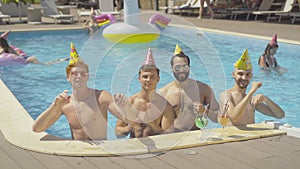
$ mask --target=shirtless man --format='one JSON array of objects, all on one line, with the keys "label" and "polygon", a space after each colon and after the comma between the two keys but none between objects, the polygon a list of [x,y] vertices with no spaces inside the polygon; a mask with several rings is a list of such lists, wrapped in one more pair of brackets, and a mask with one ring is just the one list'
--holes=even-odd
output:
[{"label": "shirtless man", "polygon": [[227,108],[227,113],[230,119],[231,125],[243,125],[255,123],[255,110],[256,110],[268,116],[271,116],[277,118],[283,118],[285,115],[284,111],[275,103],[271,99],[264,95],[260,94],[254,95],[257,90],[262,86],[262,82],[253,82],[250,90],[248,94],[246,94],[247,86],[249,85],[252,78],[252,67],[248,53],[247,48],[241,57],[235,64],[234,71],[232,75],[235,81],[235,85],[232,88],[225,91],[220,94],[220,102],[221,110],[224,110],[225,104]]},{"label": "shirtless man", "polygon": [[95,12],[93,8],[91,8],[91,12],[88,18],[84,23],[83,25],[85,29],[86,28],[90,34],[94,34],[99,28],[97,22],[96,23],[94,16],[95,18]]},{"label": "shirtless man", "polygon": [[[87,87],[87,83],[89,76],[89,69],[87,65],[82,61],[78,57],[75,47],[73,51],[77,57],[73,57],[73,59],[71,55],[70,64],[66,68],[66,77],[67,81],[71,84],[73,92],[71,95],[68,95],[67,89],[57,96],[52,104],[42,113],[38,117],[35,121],[33,125],[33,132],[41,132],[46,130],[58,120],[62,116],[60,115],[65,115],[69,123],[71,129],[72,139],[77,140],[102,140],[107,138],[107,112],[109,111],[115,116],[119,118],[123,119],[123,116],[119,114],[117,109],[114,104],[113,100],[118,98],[113,98],[109,92],[102,90],[98,90],[92,89]],[[71,49],[72,51],[72,44]]]},{"label": "shirtless man", "polygon": [[167,99],[175,110],[176,114],[174,125],[176,131],[186,131],[198,129],[194,123],[198,113],[202,113],[206,112],[206,114],[213,122],[217,122],[217,118],[219,107],[219,105],[215,97],[213,90],[206,84],[196,80],[189,78],[190,68],[190,60],[188,56],[183,53],[178,45],[177,45],[173,56],[170,63],[171,63],[173,73],[175,80],[167,85],[160,89],[160,93]]},{"label": "shirtless man", "polygon": [[159,70],[156,66],[152,54],[151,49],[149,49],[144,63],[139,70],[139,75],[138,79],[141,84],[141,91],[133,95],[129,99],[131,104],[134,109],[139,112],[140,118],[136,123],[128,125],[127,123],[119,119],[116,124],[115,132],[117,137],[122,137],[126,136],[130,133],[130,138],[134,138],[143,137],[165,133],[173,132],[174,115],[174,111],[172,107],[166,99],[165,99],[156,92],[156,86],[160,79],[159,74]]}]

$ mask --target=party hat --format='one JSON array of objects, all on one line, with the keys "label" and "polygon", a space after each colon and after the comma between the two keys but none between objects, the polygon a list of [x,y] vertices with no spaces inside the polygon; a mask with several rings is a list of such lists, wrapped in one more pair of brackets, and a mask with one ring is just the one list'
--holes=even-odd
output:
[{"label": "party hat", "polygon": [[76,63],[79,61],[79,56],[77,52],[73,43],[71,41],[70,50],[70,58],[69,65]]},{"label": "party hat", "polygon": [[151,49],[152,48],[149,48],[146,56],[144,61],[143,66],[146,65],[151,65],[156,66],[153,56]]},{"label": "party hat", "polygon": [[278,45],[277,40],[277,34],[275,34],[269,43],[270,45],[274,46]]},{"label": "party hat", "polygon": [[235,66],[237,69],[242,70],[251,70],[252,68],[252,66],[249,54],[248,53],[248,49],[246,49],[240,58],[236,61]]},{"label": "party hat", "polygon": [[179,45],[177,43],[174,51],[174,55],[180,54],[182,51]]},{"label": "party hat", "polygon": [[10,30],[7,31],[2,34],[1,33],[1,37],[5,38],[3,39],[7,39],[7,38],[10,32]]}]

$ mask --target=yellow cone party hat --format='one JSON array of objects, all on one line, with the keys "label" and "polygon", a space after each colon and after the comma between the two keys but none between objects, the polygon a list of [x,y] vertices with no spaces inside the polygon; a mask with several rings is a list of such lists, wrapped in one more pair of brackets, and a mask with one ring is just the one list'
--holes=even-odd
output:
[{"label": "yellow cone party hat", "polygon": [[234,66],[236,66],[234,67],[240,70],[251,70],[252,68],[252,66],[249,54],[248,53],[248,49],[246,49],[242,55],[236,62]]},{"label": "yellow cone party hat", "polygon": [[71,41],[70,50],[70,58],[69,65],[76,63],[79,61],[79,56],[77,52],[73,43]]},{"label": "yellow cone party hat", "polygon": [[151,65],[156,66],[155,61],[153,57],[152,51],[151,48],[149,48],[146,56],[144,61],[143,66],[146,65]]},{"label": "yellow cone party hat", "polygon": [[182,51],[182,50],[178,44],[177,43],[174,51],[174,55],[180,54]]}]

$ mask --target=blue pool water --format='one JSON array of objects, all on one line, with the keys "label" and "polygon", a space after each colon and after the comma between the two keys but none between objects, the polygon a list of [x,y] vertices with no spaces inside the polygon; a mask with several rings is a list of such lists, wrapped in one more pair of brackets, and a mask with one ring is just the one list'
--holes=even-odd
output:
[{"label": "blue pool water", "polygon": [[[191,57],[191,77],[207,83],[212,86],[218,99],[220,92],[225,89],[231,87],[234,83],[231,77],[231,73],[233,69],[233,64],[240,56],[247,47],[251,58],[254,72],[254,76],[253,80],[262,82],[263,86],[258,92],[266,95],[281,106],[286,113],[286,118],[278,120],[284,123],[289,123],[296,127],[300,127],[300,118],[297,114],[300,108],[298,95],[299,97],[300,68],[297,66],[300,60],[299,52],[300,46],[289,44],[279,43],[279,49],[276,55],[280,66],[288,69],[288,72],[283,74],[262,72],[257,65],[258,58],[263,52],[268,40],[261,40],[257,39],[211,33],[203,33],[198,30],[187,30],[182,28],[168,27],[156,41],[144,44],[127,45],[115,44],[108,42],[101,37],[101,32],[97,32],[94,36],[89,36],[84,30],[52,31],[18,32],[13,32],[9,37],[9,43],[24,50],[27,54],[36,56],[40,61],[44,62],[69,56],[70,41],[74,43],[81,57],[89,64],[91,71],[89,86],[95,88],[107,90],[112,93],[120,92],[129,95],[139,91],[140,85],[137,79],[137,72],[145,57],[148,47],[151,47],[158,67],[161,69],[161,78],[158,89],[173,80],[173,78],[169,62],[176,44],[179,43],[184,52]],[[71,90],[70,86],[65,79],[65,68],[68,62],[63,62],[49,66],[31,65],[16,67],[0,67],[0,77],[15,95],[20,102],[31,115],[34,119],[51,104],[56,95],[66,89]],[[55,135],[70,138],[69,126],[64,116],[49,129],[48,132]],[[260,122],[266,119],[274,119],[258,113],[256,115],[256,122]],[[113,133],[115,117],[109,116],[110,133]],[[114,139],[114,134],[110,134],[108,139]]]}]

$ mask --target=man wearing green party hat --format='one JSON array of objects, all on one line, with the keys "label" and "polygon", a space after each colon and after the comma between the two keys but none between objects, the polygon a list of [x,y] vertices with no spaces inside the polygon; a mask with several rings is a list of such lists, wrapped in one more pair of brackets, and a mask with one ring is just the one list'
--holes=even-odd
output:
[{"label": "man wearing green party hat", "polygon": [[77,140],[104,140],[107,136],[107,125],[108,111],[118,118],[123,119],[124,115],[119,113],[119,111],[114,103],[119,98],[115,96],[113,98],[110,93],[104,90],[99,90],[90,88],[86,85],[89,78],[89,69],[87,64],[85,64],[78,54],[73,43],[71,43],[70,56],[69,64],[66,68],[66,79],[71,85],[72,89],[72,93],[68,95],[68,90],[65,90],[57,96],[51,105],[37,117],[32,127],[34,132],[41,132],[47,130],[51,126],[63,115],[65,115],[69,123],[71,131],[72,139]]},{"label": "man wearing green party hat", "polygon": [[275,103],[270,99],[266,96],[262,94],[258,94],[254,95],[257,91],[262,85],[262,83],[254,81],[252,85],[248,94],[246,94],[247,86],[249,85],[253,75],[252,70],[252,66],[249,54],[247,48],[234,65],[234,71],[232,75],[235,81],[235,85],[232,88],[225,91],[220,94],[220,101],[221,111],[226,111],[229,117],[230,123],[226,125],[243,125],[255,123],[255,110],[256,110],[268,116],[279,118],[283,118],[285,115],[284,111]]},{"label": "man wearing green party hat", "polygon": [[160,92],[170,103],[174,109],[176,114],[176,118],[174,124],[176,131],[185,131],[194,130],[198,129],[195,124],[195,120],[198,115],[206,114],[213,122],[217,122],[217,118],[219,107],[219,105],[216,99],[213,91],[210,86],[200,81],[189,78],[190,68],[190,60],[188,56],[183,52],[178,44],[177,44],[175,48],[173,57],[172,57],[170,62],[175,80],[161,88]]}]

